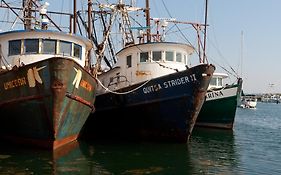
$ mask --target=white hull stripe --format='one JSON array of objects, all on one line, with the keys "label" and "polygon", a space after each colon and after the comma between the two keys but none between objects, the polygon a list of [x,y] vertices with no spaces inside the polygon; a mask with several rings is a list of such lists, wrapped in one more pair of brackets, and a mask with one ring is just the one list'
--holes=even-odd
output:
[{"label": "white hull stripe", "polygon": [[232,88],[224,89],[216,91],[207,92],[206,95],[206,101],[214,100],[230,97],[236,96],[237,92],[237,88],[239,87],[234,87]]}]

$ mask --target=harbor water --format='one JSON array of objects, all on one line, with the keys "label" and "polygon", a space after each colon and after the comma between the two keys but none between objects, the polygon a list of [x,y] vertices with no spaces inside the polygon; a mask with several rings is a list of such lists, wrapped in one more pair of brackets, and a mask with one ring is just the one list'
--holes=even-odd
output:
[{"label": "harbor water", "polygon": [[281,110],[281,105],[272,103],[258,103],[256,109],[247,109],[237,108],[236,118],[233,131],[195,128],[189,143],[185,144],[157,143],[138,141],[140,142],[116,141],[90,142],[80,141],[67,145],[53,152],[44,150],[22,147],[0,143],[0,175],[9,174],[38,174],[42,175],[55,174],[108,175],[112,174],[121,175],[174,174],[180,175],[197,174],[234,174],[243,175],[247,174],[251,175],[260,174],[281,174]]}]

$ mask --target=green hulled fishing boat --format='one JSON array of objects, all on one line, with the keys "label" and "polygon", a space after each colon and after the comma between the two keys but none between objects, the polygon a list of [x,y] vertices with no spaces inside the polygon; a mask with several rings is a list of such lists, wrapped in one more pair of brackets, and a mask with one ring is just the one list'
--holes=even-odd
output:
[{"label": "green hulled fishing boat", "polygon": [[214,73],[212,78],[208,89],[206,94],[206,98],[204,103],[198,116],[195,126],[221,128],[228,129],[232,129],[234,123],[236,112],[237,106],[240,99],[241,92],[242,86],[242,78],[238,78],[236,83],[230,84],[223,84],[223,80],[229,76],[223,73]]}]

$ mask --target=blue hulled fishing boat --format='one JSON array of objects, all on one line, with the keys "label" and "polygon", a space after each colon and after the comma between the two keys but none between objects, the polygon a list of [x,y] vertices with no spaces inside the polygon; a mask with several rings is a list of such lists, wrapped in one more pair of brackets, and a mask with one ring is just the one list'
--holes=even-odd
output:
[{"label": "blue hulled fishing boat", "polygon": [[[96,19],[101,18],[111,22],[116,18],[116,14],[120,14],[122,20],[124,35],[124,43],[123,47],[115,56],[117,61],[112,66],[104,53],[106,47],[110,48],[110,38],[114,33],[109,30],[113,28],[111,23],[104,27],[103,40],[97,46],[98,63],[96,68],[99,68],[99,60],[104,60],[110,69],[99,70],[96,106],[96,112],[90,116],[85,125],[84,132],[86,137],[97,138],[119,137],[148,139],[170,141],[187,142],[192,132],[193,127],[205,98],[206,91],[215,68],[213,65],[204,63],[204,58],[200,58],[202,62],[193,66],[188,66],[189,59],[196,49],[188,44],[171,41],[167,42],[164,35],[166,32],[160,33],[159,28],[166,28],[169,22],[174,23],[182,23],[173,19],[150,18],[149,9],[149,1],[146,1],[146,8],[143,9],[125,5],[121,1],[119,4],[107,5],[98,4],[103,10],[97,14]],[[131,22],[128,12],[133,10],[140,11],[145,11],[146,21],[144,25],[134,27],[130,26]],[[191,23],[187,23],[194,27],[198,33],[201,28],[205,24]],[[134,29],[138,30],[138,38],[134,37]],[[150,26],[150,21],[153,21],[156,27]],[[153,35],[151,28],[157,29]],[[104,16],[109,14],[109,18]],[[138,43],[134,40],[138,39]]]}]

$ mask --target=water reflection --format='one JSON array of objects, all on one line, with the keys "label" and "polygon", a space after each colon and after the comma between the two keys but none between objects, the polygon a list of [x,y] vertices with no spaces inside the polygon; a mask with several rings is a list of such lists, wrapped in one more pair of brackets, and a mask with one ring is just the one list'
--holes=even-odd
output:
[{"label": "water reflection", "polygon": [[194,170],[196,173],[209,174],[239,174],[239,156],[236,151],[233,131],[229,130],[221,130],[201,128],[195,128],[193,132],[190,144],[188,144],[188,148],[190,156],[191,161],[193,165]]},{"label": "water reflection", "polygon": [[88,152],[85,152],[86,157],[88,158],[90,162],[98,162],[105,169],[112,174],[191,174],[192,170],[186,144],[143,143],[134,143],[104,143],[84,144],[85,148],[81,149]]},{"label": "water reflection", "polygon": [[25,147],[17,147],[14,145],[0,145],[0,174],[45,174],[84,174],[84,167],[87,167],[87,164],[85,164],[86,159],[83,155],[79,146],[79,142],[73,142],[53,151],[38,149],[33,149]]},{"label": "water reflection", "polygon": [[75,174],[87,174],[91,175],[102,174],[120,174],[124,175],[129,174],[137,175],[150,174],[162,174],[160,175],[170,174],[237,174],[237,161],[239,160],[234,148],[234,138],[232,132],[228,132],[213,130],[200,130],[196,129],[193,134],[190,143],[184,144],[133,142],[91,142],[91,143],[82,141],[74,142],[55,151],[40,150],[0,146],[0,174]]}]

